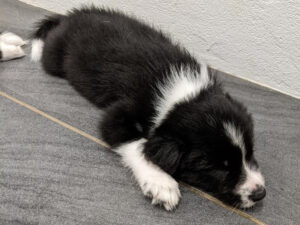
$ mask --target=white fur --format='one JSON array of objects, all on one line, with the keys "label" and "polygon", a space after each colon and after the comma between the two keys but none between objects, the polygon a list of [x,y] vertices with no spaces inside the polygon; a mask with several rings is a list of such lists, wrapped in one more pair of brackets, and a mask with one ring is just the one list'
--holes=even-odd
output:
[{"label": "white fur", "polygon": [[0,35],[0,42],[3,42],[10,45],[21,46],[25,45],[26,43],[27,45],[27,41],[25,41],[20,37],[13,33],[9,32],[5,32]]},{"label": "white fur", "polygon": [[44,41],[40,39],[33,39],[32,41],[31,58],[32,61],[36,62],[40,61],[40,58],[41,60],[44,45]]},{"label": "white fur", "polygon": [[260,186],[263,186],[264,188],[265,184],[264,179],[260,171],[255,169],[251,169],[247,164],[243,158],[243,167],[246,174],[246,180],[236,188],[235,192],[241,196],[242,203],[241,207],[244,208],[248,208],[254,205],[256,203],[249,199],[249,195],[251,195],[254,190]]},{"label": "white fur", "polygon": [[228,136],[231,138],[233,144],[237,145],[241,150],[242,152],[242,160],[243,170],[245,171],[246,177],[245,181],[237,186],[235,190],[235,193],[240,195],[241,197],[242,203],[241,207],[244,208],[248,208],[254,205],[256,203],[249,199],[249,195],[256,189],[261,186],[265,186],[264,178],[259,170],[255,168],[250,168],[250,167],[247,163],[245,158],[246,152],[245,145],[242,132],[236,127],[231,123],[225,123],[223,124]]},{"label": "white fur", "polygon": [[245,154],[245,146],[242,132],[236,127],[231,123],[227,122],[223,124],[223,125],[227,133],[227,134],[231,139],[232,143],[239,147]]},{"label": "white fur", "polygon": [[117,152],[120,155],[125,166],[131,169],[136,180],[142,190],[144,195],[152,198],[152,204],[162,204],[166,210],[172,210],[176,207],[179,202],[181,196],[178,183],[168,174],[161,169],[150,161],[146,159],[143,153],[143,146],[147,139],[142,139],[124,144],[113,151]]},{"label": "white fur", "polygon": [[5,42],[0,41],[0,49],[2,53],[2,61],[10,60],[15,58],[19,58],[25,56],[25,54],[21,47],[5,43]]},{"label": "white fur", "polygon": [[156,115],[153,120],[155,128],[156,126],[157,128],[166,117],[169,112],[173,109],[175,105],[181,102],[187,101],[197,96],[202,90],[207,88],[213,82],[209,77],[207,69],[207,65],[201,65],[201,74],[189,67],[183,66],[179,68],[171,67],[171,74],[164,84],[160,84],[159,89],[160,93],[157,95],[156,106]]}]

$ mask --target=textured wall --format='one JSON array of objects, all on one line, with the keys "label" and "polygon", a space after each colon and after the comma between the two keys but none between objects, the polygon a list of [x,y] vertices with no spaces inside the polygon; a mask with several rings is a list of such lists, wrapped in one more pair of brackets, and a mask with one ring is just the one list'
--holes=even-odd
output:
[{"label": "textured wall", "polygon": [[71,8],[84,3],[92,3],[122,9],[158,26],[171,34],[175,39],[179,41],[198,57],[207,60],[213,67],[273,88],[300,98],[300,0],[189,0],[168,0],[164,1],[158,0],[86,0],[22,0],[22,1],[54,11],[62,13]]}]

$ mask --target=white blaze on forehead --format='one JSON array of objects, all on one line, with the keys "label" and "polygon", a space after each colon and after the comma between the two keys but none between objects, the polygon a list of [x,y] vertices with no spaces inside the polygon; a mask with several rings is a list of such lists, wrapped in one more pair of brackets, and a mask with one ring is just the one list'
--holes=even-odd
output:
[{"label": "white blaze on forehead", "polygon": [[179,68],[171,67],[170,71],[171,73],[168,78],[164,83],[159,86],[160,95],[157,96],[156,105],[155,104],[156,115],[153,121],[155,125],[153,127],[158,127],[165,118],[168,113],[172,110],[177,103],[183,102],[192,99],[198,95],[202,90],[206,88],[213,83],[213,81],[208,74],[207,65],[202,65],[200,73],[190,67],[186,66],[182,66]]},{"label": "white blaze on forehead", "polygon": [[233,124],[228,122],[227,122],[223,124],[229,138],[231,138],[232,143],[237,146],[240,147],[241,150],[243,155],[245,154],[245,146],[242,132]]},{"label": "white blaze on forehead", "polygon": [[232,123],[227,122],[223,124],[223,125],[229,138],[231,139],[232,143],[240,148],[242,153],[242,160],[243,170],[245,174],[245,181],[237,186],[235,192],[235,193],[240,195],[241,197],[242,203],[242,207],[246,207],[244,208],[250,207],[255,204],[252,200],[249,199],[249,195],[251,195],[253,191],[259,187],[260,186],[265,186],[264,178],[261,173],[257,168],[251,168],[249,164],[246,161],[246,152],[243,134],[240,129],[239,129]]}]

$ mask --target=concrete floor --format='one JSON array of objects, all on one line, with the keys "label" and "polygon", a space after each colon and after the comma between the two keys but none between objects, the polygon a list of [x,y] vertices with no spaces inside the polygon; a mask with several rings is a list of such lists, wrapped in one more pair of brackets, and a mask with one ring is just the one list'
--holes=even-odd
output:
[{"label": "concrete floor", "polygon": [[[64,80],[46,75],[42,70],[39,64],[30,62],[29,57],[25,58],[1,63],[0,68],[0,224],[153,224],[279,224],[299,224],[300,202],[300,173],[299,169],[300,149],[300,101],[268,89],[219,72],[218,76],[225,82],[225,88],[248,106],[255,120],[256,154],[266,178],[267,196],[263,202],[253,209],[246,211],[247,215],[240,215],[209,200],[185,187],[181,188],[183,197],[178,209],[170,214],[160,208],[151,206],[149,200],[144,198],[129,172],[122,167],[118,157],[102,146],[42,116],[7,98],[5,93],[81,130],[100,139],[98,125],[102,112],[89,103],[75,92]],[[0,30],[9,30],[27,38],[34,22],[49,12],[12,0],[0,0]]]}]

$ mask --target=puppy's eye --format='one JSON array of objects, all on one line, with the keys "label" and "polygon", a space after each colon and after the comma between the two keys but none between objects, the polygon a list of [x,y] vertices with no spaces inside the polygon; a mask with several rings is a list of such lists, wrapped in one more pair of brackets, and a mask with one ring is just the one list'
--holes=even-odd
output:
[{"label": "puppy's eye", "polygon": [[224,161],[223,162],[224,167],[228,167],[228,161],[226,160]]}]

